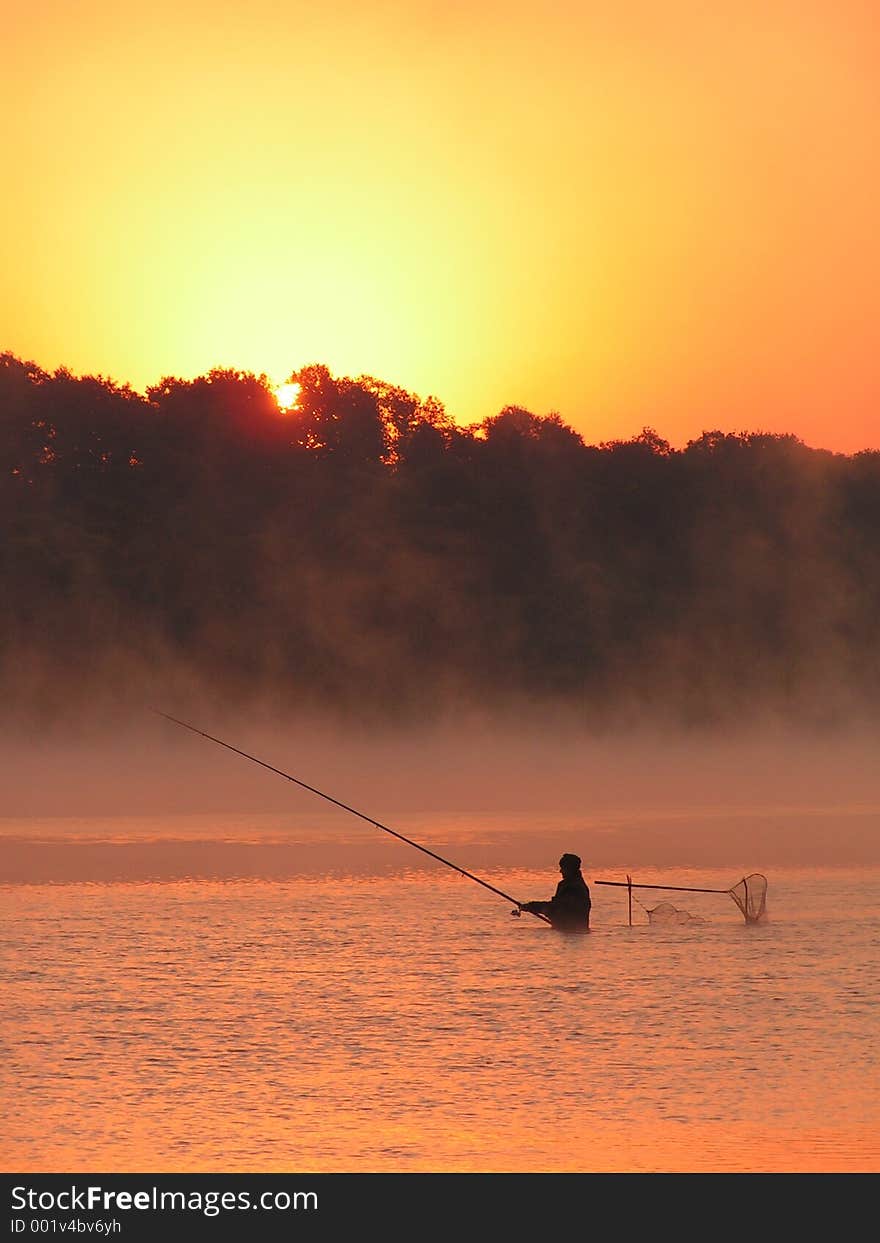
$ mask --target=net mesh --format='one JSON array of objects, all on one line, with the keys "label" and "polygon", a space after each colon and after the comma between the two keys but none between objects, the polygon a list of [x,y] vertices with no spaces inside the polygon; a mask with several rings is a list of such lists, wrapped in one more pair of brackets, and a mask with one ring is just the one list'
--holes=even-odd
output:
[{"label": "net mesh", "polygon": [[653,925],[670,926],[688,924],[701,924],[707,922],[702,917],[678,908],[668,902],[663,902],[653,908],[645,908],[649,923]]},{"label": "net mesh", "polygon": [[730,895],[734,900],[744,916],[746,923],[757,923],[765,916],[766,908],[767,878],[762,874],[754,873],[744,878],[729,890]]}]

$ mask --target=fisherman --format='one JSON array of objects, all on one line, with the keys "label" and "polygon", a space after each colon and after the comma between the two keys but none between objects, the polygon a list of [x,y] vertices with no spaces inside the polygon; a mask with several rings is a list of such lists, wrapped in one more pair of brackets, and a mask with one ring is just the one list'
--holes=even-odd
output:
[{"label": "fisherman", "polygon": [[556,929],[589,931],[591,903],[590,892],[581,871],[581,859],[576,855],[567,852],[559,859],[559,866],[562,876],[551,901],[533,901],[519,904],[519,910],[547,916]]}]

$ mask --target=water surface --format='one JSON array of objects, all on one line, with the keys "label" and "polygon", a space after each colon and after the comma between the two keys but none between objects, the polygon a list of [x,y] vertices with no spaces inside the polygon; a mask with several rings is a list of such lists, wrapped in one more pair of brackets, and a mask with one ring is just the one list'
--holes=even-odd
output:
[{"label": "water surface", "polygon": [[[558,853],[581,846],[589,881],[631,873],[645,882],[724,886],[757,869],[769,875],[768,921],[750,928],[726,895],[668,895],[703,921],[669,928],[649,925],[644,909],[664,897],[644,891],[629,928],[623,891],[593,886],[594,929],[589,936],[556,933],[532,918],[512,919],[506,902],[377,831],[327,818],[192,817],[133,820],[15,820],[1,825],[0,1074],[5,1119],[0,1151],[4,1169],[139,1171],[870,1171],[880,1160],[880,1078],[877,1074],[877,981],[880,976],[879,866],[760,866],[760,827],[722,838],[680,816],[670,844],[668,820],[595,827],[561,823],[423,819],[398,826],[519,899],[551,896]],[[712,843],[673,867],[682,840]]]}]

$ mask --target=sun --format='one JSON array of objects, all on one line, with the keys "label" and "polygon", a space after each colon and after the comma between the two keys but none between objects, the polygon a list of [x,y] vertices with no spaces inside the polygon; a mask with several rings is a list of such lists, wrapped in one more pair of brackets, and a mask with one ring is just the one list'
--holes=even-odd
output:
[{"label": "sun", "polygon": [[296,405],[301,389],[299,384],[295,383],[285,383],[274,386],[273,391],[276,401],[280,410],[284,412],[289,410]]}]

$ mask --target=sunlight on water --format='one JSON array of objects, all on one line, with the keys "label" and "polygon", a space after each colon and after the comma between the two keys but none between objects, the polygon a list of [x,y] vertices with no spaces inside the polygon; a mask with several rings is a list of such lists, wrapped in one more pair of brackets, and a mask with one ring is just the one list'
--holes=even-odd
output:
[{"label": "sunlight on water", "polygon": [[[557,934],[532,918],[511,919],[502,900],[401,846],[370,860],[336,848],[337,863],[353,869],[328,876],[317,832],[303,875],[275,875],[232,821],[208,840],[205,855],[171,855],[191,873],[170,877],[165,841],[192,842],[193,832],[165,824],[141,827],[134,880],[115,879],[82,825],[41,848],[85,851],[73,872],[101,878],[2,885],[2,1159],[5,1169],[397,1171],[751,1171],[874,1170],[880,1158],[880,1079],[877,1074],[876,1009],[880,935],[876,898],[879,870],[783,870],[769,874],[768,922],[749,928],[726,896],[676,894],[705,924],[652,928],[639,902],[629,929],[623,891],[595,887],[591,936]],[[495,854],[516,866],[481,874],[517,898],[549,896],[555,883],[553,837],[539,842],[547,867],[525,866],[507,844]],[[737,870],[641,868],[630,858],[625,866],[644,881],[715,885],[735,882]],[[224,875],[230,860],[217,848],[223,879],[210,876],[211,841],[236,845],[237,878]],[[463,835],[457,848],[463,866],[474,860]],[[140,878],[153,849],[155,881]],[[492,830],[472,839],[492,846]]]}]

